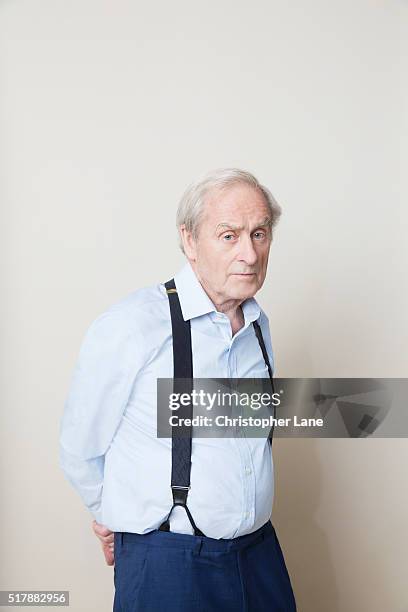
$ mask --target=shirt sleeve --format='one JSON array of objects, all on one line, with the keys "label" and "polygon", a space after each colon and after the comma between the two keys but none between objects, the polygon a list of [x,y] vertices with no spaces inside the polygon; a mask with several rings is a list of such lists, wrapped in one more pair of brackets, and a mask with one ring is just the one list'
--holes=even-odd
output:
[{"label": "shirt sleeve", "polygon": [[107,311],[98,317],[89,327],[82,342],[77,362],[72,376],[60,426],[59,453],[59,464],[68,480],[78,492],[86,506],[98,522],[102,522],[101,502],[104,470],[104,457],[113,439],[127,404],[135,379],[145,360],[143,348],[146,344],[135,330],[129,328],[120,313]]}]

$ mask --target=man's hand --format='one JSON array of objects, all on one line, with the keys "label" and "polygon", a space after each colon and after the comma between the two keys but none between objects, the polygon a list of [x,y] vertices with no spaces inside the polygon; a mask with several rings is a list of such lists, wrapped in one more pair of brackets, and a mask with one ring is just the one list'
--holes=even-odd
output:
[{"label": "man's hand", "polygon": [[94,520],[93,521],[92,526],[94,532],[97,536],[101,542],[106,562],[110,566],[114,565],[114,532],[110,531],[108,528]]}]

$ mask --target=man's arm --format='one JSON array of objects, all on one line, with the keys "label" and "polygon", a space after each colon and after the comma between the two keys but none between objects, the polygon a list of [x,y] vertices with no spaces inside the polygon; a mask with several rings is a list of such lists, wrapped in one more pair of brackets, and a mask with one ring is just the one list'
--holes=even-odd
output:
[{"label": "man's arm", "polygon": [[73,374],[60,428],[59,463],[66,477],[80,495],[84,503],[98,523],[103,523],[101,504],[103,484],[105,454],[113,440],[129,398],[135,378],[144,361],[143,347],[146,343],[140,338],[135,342],[135,333],[124,316],[118,310],[109,310],[98,317],[88,328],[81,346],[78,359]]}]

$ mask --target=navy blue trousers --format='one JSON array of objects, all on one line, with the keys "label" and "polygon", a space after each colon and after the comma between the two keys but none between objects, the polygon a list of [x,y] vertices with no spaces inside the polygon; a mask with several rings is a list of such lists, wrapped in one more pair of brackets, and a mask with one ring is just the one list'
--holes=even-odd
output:
[{"label": "navy blue trousers", "polygon": [[115,560],[114,573],[115,595],[113,612],[207,612],[211,611],[230,612],[296,612],[295,600],[281,548],[272,524],[268,521],[265,525],[253,533],[232,539],[218,539],[155,530],[145,535],[118,532],[114,533],[114,552]]}]

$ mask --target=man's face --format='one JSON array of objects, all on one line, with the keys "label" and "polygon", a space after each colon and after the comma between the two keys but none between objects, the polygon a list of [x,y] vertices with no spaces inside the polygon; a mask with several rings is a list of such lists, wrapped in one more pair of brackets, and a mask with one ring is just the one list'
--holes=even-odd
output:
[{"label": "man's face", "polygon": [[242,301],[255,295],[263,284],[265,278],[271,241],[270,214],[262,192],[244,183],[238,183],[222,190],[214,190],[208,194],[204,208],[203,217],[199,228],[197,242],[188,234],[187,244],[184,242],[186,252],[197,276],[211,298],[218,303],[233,299]]}]

